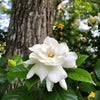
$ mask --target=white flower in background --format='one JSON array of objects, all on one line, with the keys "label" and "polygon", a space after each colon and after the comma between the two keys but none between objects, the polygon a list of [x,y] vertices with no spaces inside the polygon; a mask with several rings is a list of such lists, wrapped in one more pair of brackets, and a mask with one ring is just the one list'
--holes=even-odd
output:
[{"label": "white flower in background", "polygon": [[88,30],[91,28],[86,24],[85,23],[80,21],[79,24],[79,29]]},{"label": "white flower in background", "polygon": [[99,15],[94,17],[94,18],[96,21],[97,26],[99,23],[100,25],[100,13],[97,14]]},{"label": "white flower in background", "polygon": [[98,16],[94,16],[94,20],[95,19],[97,23],[100,22],[99,20],[100,20]]},{"label": "white flower in background", "polygon": [[53,26],[53,31],[56,27],[57,26]]},{"label": "white flower in background", "polygon": [[23,63],[25,67],[28,67],[29,64],[35,64],[30,70],[27,75],[26,78],[29,79],[35,74],[39,76],[41,81],[42,82],[45,78],[46,82],[47,90],[51,92],[54,85],[54,83],[55,83],[59,82],[60,86],[64,89],[67,90],[67,85],[65,81],[65,78],[67,78],[67,74],[64,70],[63,67],[66,68],[76,68],[77,66],[76,67],[76,62],[77,56],[75,52],[70,52],[68,47],[66,43],[63,43],[65,42],[59,44],[55,39],[48,37],[44,40],[43,44],[37,44],[32,47],[28,48],[33,52],[29,55],[29,60],[28,60],[24,62]]},{"label": "white flower in background", "polygon": [[100,36],[100,32],[95,32],[97,33],[93,33],[93,37],[99,37]]},{"label": "white flower in background", "polygon": [[90,19],[89,17],[88,22],[90,25],[94,25],[96,23],[96,19],[92,16],[90,14]]},{"label": "white flower in background", "polygon": [[97,24],[96,25],[100,24],[100,13],[98,13],[98,16],[94,16],[94,17],[90,15],[90,18],[88,19],[88,23],[91,25]]},{"label": "white flower in background", "polygon": [[1,59],[1,55],[0,53],[0,57]]},{"label": "white flower in background", "polygon": [[69,2],[69,0],[65,0],[63,1],[59,4],[57,8],[58,10],[63,9],[64,9],[64,8]]}]

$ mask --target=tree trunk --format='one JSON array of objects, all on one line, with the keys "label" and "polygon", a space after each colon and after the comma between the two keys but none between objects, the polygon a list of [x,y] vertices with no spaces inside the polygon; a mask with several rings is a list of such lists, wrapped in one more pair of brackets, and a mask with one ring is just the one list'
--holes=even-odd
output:
[{"label": "tree trunk", "polygon": [[[58,1],[56,0],[13,0],[12,4],[12,8],[10,22],[8,32],[8,37],[6,51],[5,56],[9,58],[16,54],[17,54],[21,57],[25,56],[25,55],[29,54],[29,52],[28,48],[38,43],[42,43],[43,41],[46,36],[52,36],[53,32],[53,28],[54,10],[54,4]],[[8,90],[10,90],[19,86],[21,83],[17,84],[15,84],[9,85]]]},{"label": "tree trunk", "polygon": [[54,16],[53,15],[54,5],[53,5],[56,0],[52,1],[54,0],[13,0],[12,7],[10,22],[9,28],[8,31],[8,37],[6,50],[6,54],[5,54],[7,57],[11,57],[16,54],[17,54],[22,57],[28,54],[29,54],[29,52],[28,47],[32,47],[31,46],[38,43],[42,43],[42,42],[47,35],[51,36],[53,33],[53,20]]}]

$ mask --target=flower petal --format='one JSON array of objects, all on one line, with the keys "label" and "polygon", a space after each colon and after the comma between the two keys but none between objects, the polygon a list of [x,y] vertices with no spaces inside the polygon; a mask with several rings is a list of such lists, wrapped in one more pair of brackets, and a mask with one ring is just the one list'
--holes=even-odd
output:
[{"label": "flower petal", "polygon": [[67,85],[65,79],[61,79],[63,80],[59,81],[60,85],[63,89],[67,90]]},{"label": "flower petal", "polygon": [[42,65],[43,64],[39,63],[35,65],[34,65],[33,69],[35,74],[37,74],[40,78],[41,82],[44,80],[48,73],[48,68],[47,70],[46,66]]},{"label": "flower petal", "polygon": [[58,44],[57,40],[53,39],[55,38],[50,38],[49,36],[47,37],[46,38],[43,43],[44,44],[48,44],[52,47],[56,47]]},{"label": "flower petal", "polygon": [[48,78],[51,82],[56,83],[61,80],[67,77],[67,74],[62,67],[63,66],[50,66],[52,67],[48,67],[49,73],[48,74]]},{"label": "flower petal", "polygon": [[34,66],[33,66],[28,73],[26,77],[26,79],[30,79],[34,74]]},{"label": "flower petal", "polygon": [[[59,66],[63,64],[63,60],[65,60],[61,57],[55,57],[53,58],[49,58],[46,60],[45,60],[44,64],[50,66]],[[42,60],[41,62],[43,62]]]},{"label": "flower petal", "polygon": [[66,68],[76,68],[77,67],[76,62],[77,56],[75,52],[69,52],[67,56],[66,58],[65,56],[64,63],[62,66]]},{"label": "flower petal", "polygon": [[41,57],[33,52],[29,55],[30,60],[31,59],[33,59],[38,61],[42,60]]},{"label": "flower petal", "polygon": [[62,42],[64,43],[60,43],[55,49],[55,52],[57,55],[68,54],[69,50],[69,49],[66,43]]},{"label": "flower petal", "polygon": [[35,62],[35,60],[34,59],[30,59],[28,60],[23,62],[24,67],[26,67],[27,69],[28,65],[36,63]]},{"label": "flower petal", "polygon": [[40,49],[41,47],[41,45],[39,44],[37,44],[29,48],[30,51],[35,51]]},{"label": "flower petal", "polygon": [[50,48],[50,45],[46,44],[42,44],[41,47],[42,52],[48,53],[47,52],[48,48]]},{"label": "flower petal", "polygon": [[42,59],[40,60],[44,59],[47,59],[48,56],[47,53],[42,52],[41,50],[39,50],[32,52],[29,56],[29,58],[38,59]]},{"label": "flower petal", "polygon": [[53,85],[54,87],[54,83],[52,82],[47,78],[46,81],[46,86],[48,91],[52,91]]}]

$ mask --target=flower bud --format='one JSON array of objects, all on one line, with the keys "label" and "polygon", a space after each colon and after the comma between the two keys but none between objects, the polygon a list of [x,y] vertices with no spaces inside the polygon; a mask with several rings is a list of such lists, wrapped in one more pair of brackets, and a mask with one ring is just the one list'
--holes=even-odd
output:
[{"label": "flower bud", "polygon": [[16,62],[13,60],[8,60],[8,66],[11,67],[15,67],[16,66]]}]

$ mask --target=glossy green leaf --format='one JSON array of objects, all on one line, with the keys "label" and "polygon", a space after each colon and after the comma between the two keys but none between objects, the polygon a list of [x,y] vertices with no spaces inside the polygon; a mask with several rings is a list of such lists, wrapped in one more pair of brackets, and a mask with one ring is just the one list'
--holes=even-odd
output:
[{"label": "glossy green leaf", "polygon": [[88,92],[87,93],[92,91],[96,91],[96,88],[93,84],[89,83],[83,82],[79,85],[79,89],[84,92]]},{"label": "glossy green leaf", "polygon": [[100,81],[100,59],[98,59],[95,65],[95,71],[96,75]]},{"label": "glossy green leaf", "polygon": [[7,79],[7,75],[5,71],[5,70],[0,68],[0,83],[4,83]]},{"label": "glossy green leaf", "polygon": [[32,77],[32,78],[25,81],[25,83],[29,90],[30,88],[31,90],[31,86],[32,87],[40,80],[39,77],[35,76]]},{"label": "glossy green leaf", "polygon": [[6,62],[8,58],[2,57],[0,59],[0,67],[2,67],[5,62]]},{"label": "glossy green leaf", "polygon": [[66,69],[66,71],[68,75],[69,78],[77,81],[80,81],[92,83],[94,84],[94,83],[91,76],[88,72],[89,71],[87,71],[83,69],[77,68],[73,69],[75,68],[70,68]]},{"label": "glossy green leaf", "polygon": [[70,86],[71,85],[66,84],[68,85],[68,90],[66,91],[60,87],[60,86],[56,84],[54,87],[52,92],[48,92],[45,88],[44,93],[44,100],[78,100],[78,98],[74,91],[73,90]]},{"label": "glossy green leaf", "polygon": [[100,86],[100,82],[97,77],[94,71],[92,75],[93,81],[97,84],[95,85]]},{"label": "glossy green leaf", "polygon": [[87,59],[88,55],[83,55],[79,54],[78,57],[78,59],[76,61],[77,66],[79,66]]},{"label": "glossy green leaf", "polygon": [[19,64],[21,65],[18,65],[11,69],[7,74],[7,78],[9,81],[10,82],[15,78],[21,78],[26,79],[26,75],[28,71],[28,69],[27,69],[22,65],[24,64]]},{"label": "glossy green leaf", "polygon": [[0,100],[1,100],[1,99],[7,88],[8,87],[7,74],[4,69],[1,69],[0,67]]},{"label": "glossy green leaf", "polygon": [[5,81],[5,83],[0,83],[0,100],[1,100],[2,97],[6,90],[7,90],[8,86],[8,81]]},{"label": "glossy green leaf", "polygon": [[16,63],[16,65],[22,64],[23,62],[23,61],[18,55],[14,55],[12,58],[12,61],[13,59]]},{"label": "glossy green leaf", "polygon": [[23,86],[22,86],[20,87],[19,87],[6,93],[3,97],[2,100],[41,100],[39,99],[41,96],[41,90],[39,88],[35,88],[35,86],[33,89],[29,91],[28,92],[27,87]]},{"label": "glossy green leaf", "polygon": [[29,59],[29,55],[24,56],[23,59],[22,57],[23,61],[25,61]]}]

